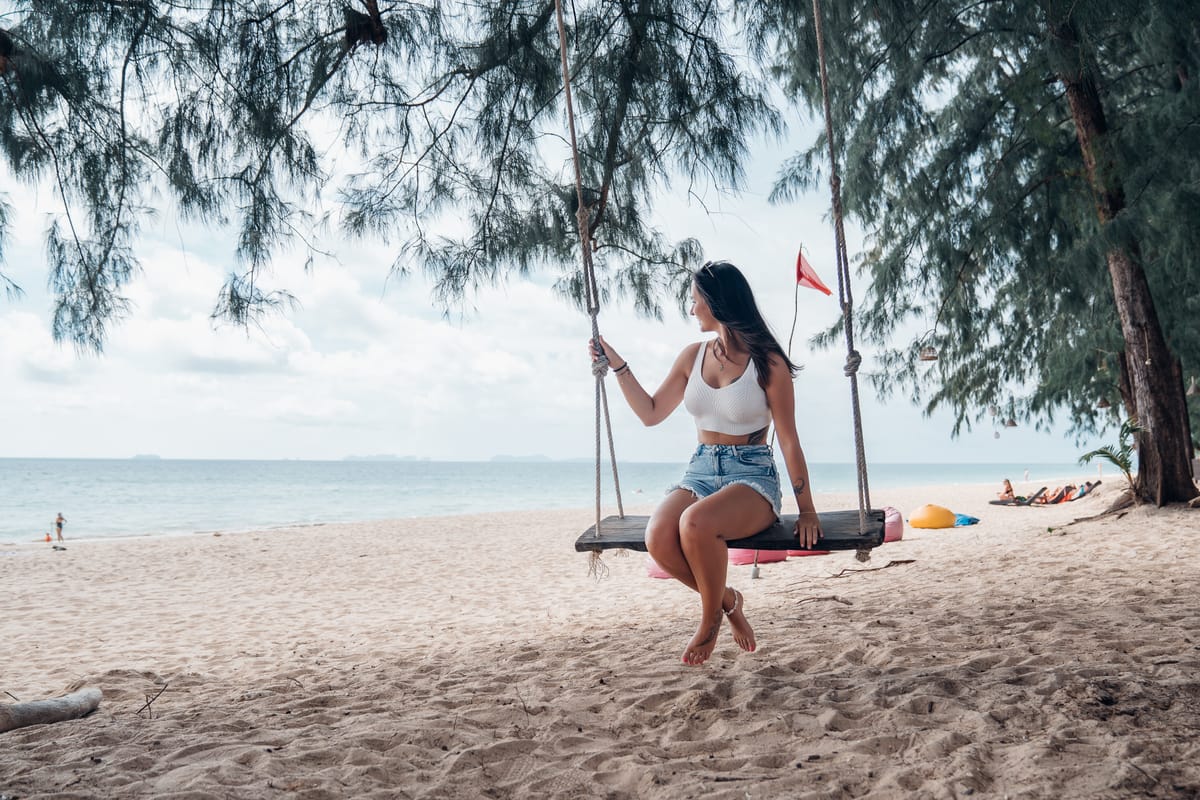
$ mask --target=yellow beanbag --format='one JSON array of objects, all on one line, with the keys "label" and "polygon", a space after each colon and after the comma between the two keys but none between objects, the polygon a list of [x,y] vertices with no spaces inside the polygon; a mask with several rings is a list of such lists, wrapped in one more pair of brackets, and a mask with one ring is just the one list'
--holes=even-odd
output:
[{"label": "yellow beanbag", "polygon": [[909,523],[912,528],[928,528],[937,529],[954,527],[956,522],[956,514],[948,509],[937,505],[927,504],[917,509],[910,514]]}]

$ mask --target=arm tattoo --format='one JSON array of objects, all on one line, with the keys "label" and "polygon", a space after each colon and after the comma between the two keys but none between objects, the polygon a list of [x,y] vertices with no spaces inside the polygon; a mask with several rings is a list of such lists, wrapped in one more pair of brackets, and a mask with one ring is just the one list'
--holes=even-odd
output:
[{"label": "arm tattoo", "polygon": [[803,494],[807,487],[807,481],[802,478],[793,484],[793,490],[794,494],[798,496]]},{"label": "arm tattoo", "polygon": [[765,444],[767,437],[769,426],[763,428],[748,435],[746,445],[758,445]]}]

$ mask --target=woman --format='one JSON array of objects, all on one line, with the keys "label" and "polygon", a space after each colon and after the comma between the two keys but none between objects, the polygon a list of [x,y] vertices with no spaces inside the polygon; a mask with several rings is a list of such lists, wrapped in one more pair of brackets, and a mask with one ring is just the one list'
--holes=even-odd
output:
[{"label": "woman", "polygon": [[997,494],[1000,501],[1016,501],[1016,495],[1009,479],[1003,479],[1002,490]]},{"label": "woman", "polygon": [[[694,315],[702,332],[717,333],[716,338],[689,345],[680,354],[653,396],[640,385],[629,365],[602,337],[599,343],[631,408],[646,426],[662,423],[682,402],[696,420],[699,444],[681,482],[672,488],[648,521],[646,547],[659,566],[701,595],[701,617],[697,632],[683,651],[682,662],[691,665],[703,664],[712,655],[723,615],[729,618],[735,642],[745,651],[754,651],[756,644],[753,630],[745,615],[743,594],[725,585],[728,563],[728,542],[748,537],[774,524],[781,513],[781,491],[773,454],[766,438],[773,422],[800,514],[796,527],[799,547],[813,548],[820,534],[806,463],[796,432],[792,378],[798,369],[787,357],[760,314],[745,276],[728,262],[709,262],[694,273],[691,288]],[[590,343],[593,360],[600,356],[595,342]]]}]

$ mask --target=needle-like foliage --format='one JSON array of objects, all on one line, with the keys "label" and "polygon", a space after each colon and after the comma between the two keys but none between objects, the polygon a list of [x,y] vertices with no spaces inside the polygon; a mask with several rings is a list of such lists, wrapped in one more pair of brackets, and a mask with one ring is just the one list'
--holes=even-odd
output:
[{"label": "needle-like foliage", "polygon": [[[202,3],[135,0],[0,2],[0,33],[9,44],[0,79],[0,147],[16,175],[53,186],[64,206],[46,241],[56,308],[54,334],[87,349],[100,349],[109,325],[128,309],[122,289],[137,271],[136,236],[153,192],[168,191],[185,216],[233,228],[230,272],[213,314],[244,324],[293,298],[266,278],[272,260],[286,244],[318,251],[314,233],[330,217],[351,234],[381,237],[394,247],[394,271],[423,270],[434,278],[436,299],[448,306],[513,274],[549,273],[564,294],[581,302],[574,183],[566,141],[559,37],[552,0],[464,3],[301,0],[212,0]],[[781,123],[728,31],[728,4],[697,0],[608,0],[567,4],[567,38],[579,117],[580,151],[603,294],[626,294],[641,312],[658,316],[663,298],[682,295],[687,273],[702,256],[695,240],[668,241],[652,222],[652,199],[663,190],[738,186],[748,138]]]},{"label": "needle-like foliage", "polygon": [[[1118,409],[1141,420],[1154,446],[1141,452],[1167,471],[1165,496],[1156,469],[1142,469],[1157,485],[1148,492],[1181,500],[1195,493],[1186,467],[1191,446],[1176,357],[1187,375],[1200,370],[1200,106],[1200,20],[1193,3],[1171,0],[1071,3],[1048,0],[931,0],[921,3],[880,0],[868,4],[822,2],[827,58],[846,210],[869,237],[860,264],[868,280],[856,328],[882,351],[873,376],[880,391],[903,391],[930,411],[946,407],[968,428],[998,405],[1009,416],[1043,425],[1064,414],[1081,434],[1116,420]],[[783,0],[746,11],[759,57],[774,62],[776,74],[799,102],[818,110],[821,95],[811,0]],[[829,173],[824,135],[784,165],[773,194],[781,202],[822,183]],[[917,358],[921,345],[936,347],[938,359],[931,363]],[[1110,412],[1098,411],[1100,399],[1112,399]],[[818,339],[831,344],[839,328]]]}]

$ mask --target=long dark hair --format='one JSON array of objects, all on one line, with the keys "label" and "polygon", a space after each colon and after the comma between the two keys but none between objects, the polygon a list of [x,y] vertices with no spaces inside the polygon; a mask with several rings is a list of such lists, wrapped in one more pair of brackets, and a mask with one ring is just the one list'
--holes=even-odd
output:
[{"label": "long dark hair", "polygon": [[775,353],[782,359],[793,377],[801,368],[790,360],[759,311],[748,281],[737,267],[726,261],[710,261],[693,273],[693,281],[697,291],[709,307],[715,319],[733,333],[749,351],[758,373],[758,383],[765,391],[770,371],[770,356]]}]

